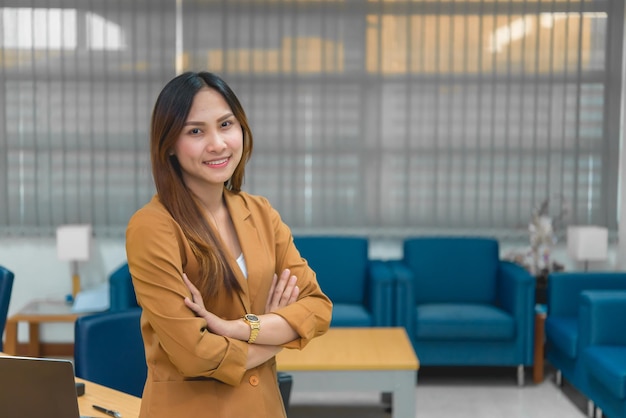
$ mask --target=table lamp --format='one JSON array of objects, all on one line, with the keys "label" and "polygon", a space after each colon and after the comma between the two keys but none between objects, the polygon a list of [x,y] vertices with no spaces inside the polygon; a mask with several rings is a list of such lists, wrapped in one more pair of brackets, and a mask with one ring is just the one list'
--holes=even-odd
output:
[{"label": "table lamp", "polygon": [[585,266],[585,271],[587,271],[589,261],[599,261],[606,260],[608,255],[608,229],[604,227],[594,226],[571,226],[567,228],[567,250],[570,257],[576,261],[583,261]]},{"label": "table lamp", "polygon": [[78,261],[88,261],[90,254],[90,248],[92,232],[92,227],[88,224],[79,224],[75,225],[62,225],[58,227],[56,232],[57,250],[57,255],[60,260],[65,261],[70,261],[72,268],[72,295],[74,299],[80,290],[80,278],[78,268]]}]

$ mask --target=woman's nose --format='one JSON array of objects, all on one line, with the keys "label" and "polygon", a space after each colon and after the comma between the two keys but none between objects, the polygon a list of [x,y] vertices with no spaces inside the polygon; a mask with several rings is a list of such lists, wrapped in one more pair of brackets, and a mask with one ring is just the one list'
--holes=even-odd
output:
[{"label": "woman's nose", "polygon": [[207,140],[206,149],[211,152],[220,152],[226,148],[226,142],[223,137],[219,133],[215,132],[207,135]]}]

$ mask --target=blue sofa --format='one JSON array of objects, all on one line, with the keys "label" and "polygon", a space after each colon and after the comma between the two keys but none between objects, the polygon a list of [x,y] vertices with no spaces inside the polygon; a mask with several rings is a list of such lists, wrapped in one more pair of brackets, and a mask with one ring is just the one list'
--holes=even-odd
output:
[{"label": "blue sofa", "polygon": [[331,327],[358,327],[393,326],[393,302],[395,281],[392,271],[386,263],[380,260],[369,260],[369,242],[367,238],[342,236],[295,236],[294,242],[300,253],[315,272],[320,287],[333,303]]},{"label": "blue sofa", "polygon": [[587,389],[588,395],[595,405],[601,409],[604,416],[611,418],[626,418],[626,291],[586,291],[581,294],[580,302],[581,344],[582,348],[581,357],[582,368],[587,380]]},{"label": "blue sofa", "polygon": [[396,308],[397,325],[406,327],[422,366],[517,366],[518,385],[524,385],[524,366],[533,365],[535,278],[520,266],[500,259],[498,241],[490,238],[476,237],[423,237],[405,239],[403,260],[391,263],[399,281]]},{"label": "blue sofa", "polygon": [[[550,364],[557,369],[557,383],[564,377],[581,393],[592,400],[589,387],[588,375],[581,360],[581,355],[584,346],[588,344],[580,321],[581,309],[581,293],[588,291],[599,291],[608,290],[613,291],[626,290],[626,273],[618,272],[559,272],[550,274],[548,281],[547,308],[547,316],[545,325],[546,347],[546,357]],[[588,407],[593,408],[592,403]]]}]

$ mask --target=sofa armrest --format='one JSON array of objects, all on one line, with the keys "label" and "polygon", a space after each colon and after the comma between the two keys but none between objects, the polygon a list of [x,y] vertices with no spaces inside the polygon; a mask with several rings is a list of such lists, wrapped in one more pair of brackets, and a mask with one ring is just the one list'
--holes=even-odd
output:
[{"label": "sofa armrest", "polygon": [[534,332],[535,296],[536,280],[526,269],[515,263],[508,261],[500,261],[498,274],[497,297],[496,305],[508,312],[514,317],[517,329],[516,336],[516,348],[520,350],[520,354],[524,359],[524,364],[532,364],[533,358]]},{"label": "sofa armrest", "polygon": [[624,318],[626,318],[626,291],[616,290],[593,290],[580,292],[579,301],[580,305],[579,314],[579,346],[581,349],[590,345],[626,345],[626,327],[624,324]]},{"label": "sofa armrest", "polygon": [[414,292],[414,274],[402,261],[396,260],[388,262],[394,276],[395,284],[395,298],[394,325],[404,327],[411,340],[415,337],[415,306],[416,304]]},{"label": "sofa armrest", "polygon": [[368,265],[368,273],[369,277],[368,286],[368,295],[367,302],[373,317],[374,326],[393,326],[394,277],[392,270],[388,264],[381,260],[371,260]]},{"label": "sofa armrest", "polygon": [[505,310],[516,316],[527,312],[529,309],[534,312],[534,298],[536,283],[535,279],[526,269],[515,263],[508,261],[500,261],[498,274],[497,297],[496,303]]},{"label": "sofa armrest", "polygon": [[582,291],[589,290],[604,290],[617,289],[626,290],[626,273],[610,272],[555,272],[550,274],[548,281],[547,303],[549,315],[569,317],[575,317],[578,315],[579,303],[579,296]]}]

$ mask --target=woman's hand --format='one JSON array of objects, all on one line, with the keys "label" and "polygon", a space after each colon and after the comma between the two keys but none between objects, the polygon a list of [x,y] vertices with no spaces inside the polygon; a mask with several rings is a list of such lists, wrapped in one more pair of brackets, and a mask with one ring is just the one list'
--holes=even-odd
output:
[{"label": "woman's hand", "polygon": [[280,278],[275,274],[274,274],[265,309],[265,313],[273,312],[281,308],[289,305],[297,300],[299,293],[299,287],[296,285],[297,281],[297,277],[290,274],[290,269],[286,269],[281,273]]},{"label": "woman's hand", "polygon": [[192,296],[192,301],[186,296],[185,301],[186,306],[190,308],[197,316],[204,318],[208,313],[206,309],[204,304],[203,299],[199,291],[188,278],[184,272],[182,277],[185,284],[189,290]]},{"label": "woman's hand", "polygon": [[184,272],[183,275],[183,280],[187,287],[191,291],[192,299],[185,297],[184,302],[187,307],[194,312],[197,316],[205,319],[207,325],[207,329],[213,333],[224,336],[228,336],[230,327],[229,326],[229,321],[224,320],[207,310],[204,304],[202,296],[199,291],[188,278]]}]

